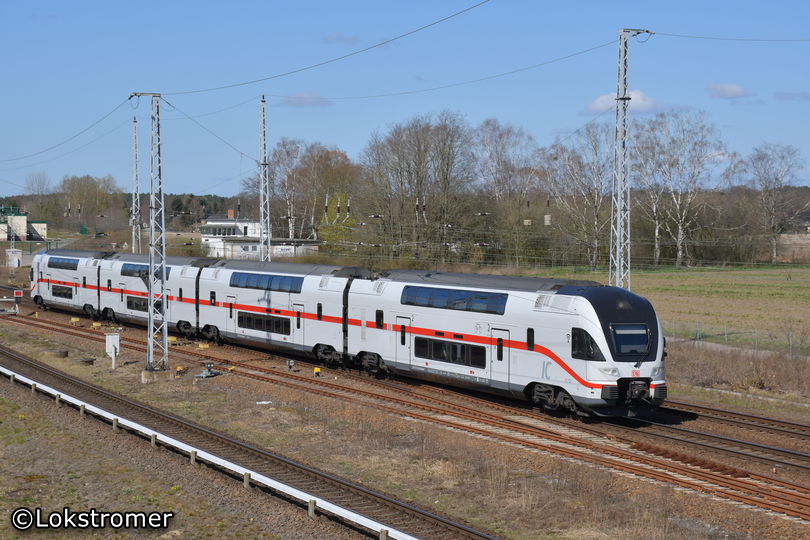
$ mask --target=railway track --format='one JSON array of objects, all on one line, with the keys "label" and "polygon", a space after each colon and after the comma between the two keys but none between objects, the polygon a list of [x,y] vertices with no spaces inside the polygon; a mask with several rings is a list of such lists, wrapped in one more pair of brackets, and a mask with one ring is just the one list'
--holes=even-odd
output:
[{"label": "railway track", "polygon": [[664,412],[670,412],[681,415],[685,413],[696,415],[700,418],[705,418],[736,427],[741,427],[752,430],[779,435],[786,435],[803,440],[810,440],[810,425],[791,422],[748,414],[735,412],[709,407],[668,400],[665,406],[660,409]]},{"label": "railway track", "polygon": [[[602,433],[583,433],[580,428],[563,427],[549,428],[545,417],[541,420],[522,416],[514,409],[505,408],[506,415],[493,414],[468,408],[437,398],[414,393],[406,399],[346,387],[336,383],[240,362],[216,359],[205,353],[184,350],[177,353],[196,358],[200,362],[212,360],[230,364],[235,374],[340,400],[373,406],[378,410],[492,438],[516,445],[688,488],[804,520],[810,520],[810,490],[804,486],[715,464],[666,451],[660,447],[637,443],[609,444]],[[69,326],[59,331],[101,341],[100,335],[93,336]],[[141,351],[146,347],[137,340],[125,337],[121,345]],[[27,324],[46,327],[51,323],[28,320]]]},{"label": "railway track", "polygon": [[0,363],[9,370],[61,391],[68,395],[161,433],[162,437],[183,441],[205,452],[240,465],[265,476],[383,524],[414,538],[454,538],[491,539],[495,537],[347,481],[295,462],[228,435],[220,433],[175,415],[88,383],[0,345]]}]

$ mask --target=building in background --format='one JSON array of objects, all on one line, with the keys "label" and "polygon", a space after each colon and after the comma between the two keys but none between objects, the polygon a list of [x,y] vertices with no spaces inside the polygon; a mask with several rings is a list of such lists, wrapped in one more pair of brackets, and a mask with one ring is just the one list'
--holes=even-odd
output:
[{"label": "building in background", "polygon": [[18,208],[14,207],[0,207],[0,240],[12,240],[12,234],[15,241],[39,241],[47,239],[47,221],[33,220],[29,221],[27,212],[22,211]]},{"label": "building in background", "polygon": [[[248,259],[259,260],[260,222],[240,219],[235,214],[233,210],[228,210],[228,214],[224,216],[212,216],[206,219],[199,228],[202,247],[207,250],[206,255],[212,257],[232,259]],[[271,259],[297,256],[318,252],[318,246],[321,242],[309,239],[280,239],[271,239]]]}]

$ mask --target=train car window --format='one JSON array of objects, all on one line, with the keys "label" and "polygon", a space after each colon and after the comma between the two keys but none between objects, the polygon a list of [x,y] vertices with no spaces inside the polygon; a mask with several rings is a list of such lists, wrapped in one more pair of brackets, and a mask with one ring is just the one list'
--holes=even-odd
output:
[{"label": "train car window", "polygon": [[416,337],[414,341],[414,355],[419,358],[442,361],[459,365],[466,365],[478,368],[484,368],[486,364],[486,350],[484,347],[461,343],[432,339],[420,337]]},{"label": "train car window", "polygon": [[210,294],[210,304],[211,306],[215,306],[216,304],[216,293],[215,291],[211,291]]},{"label": "train car window", "polygon": [[449,308],[449,303],[452,291],[447,289],[433,289],[431,293],[430,301],[430,305],[433,307],[440,308],[444,309]]},{"label": "train car window", "polygon": [[146,312],[148,309],[148,300],[147,298],[131,296],[127,296],[126,303],[127,309],[138,311]]},{"label": "train car window", "polygon": [[291,323],[290,319],[280,317],[252,314],[253,313],[238,312],[237,317],[237,324],[240,328],[244,328],[266,332],[279,334],[290,335],[291,331]]},{"label": "train car window", "polygon": [[291,292],[292,287],[292,278],[288,276],[282,276],[280,280],[280,284],[279,289],[280,292]]},{"label": "train car window", "polygon": [[424,287],[416,287],[413,301],[415,305],[420,306],[430,306],[430,299],[431,289]]},{"label": "train car window", "polygon": [[471,295],[469,291],[453,291],[448,307],[455,310],[468,310],[468,303]]},{"label": "train car window", "polygon": [[270,290],[272,282],[272,275],[260,275],[257,288],[261,290]]},{"label": "train car window", "polygon": [[302,290],[303,286],[304,278],[293,278],[293,282],[291,288],[291,292],[293,293],[300,294]]},{"label": "train car window", "polygon": [[571,337],[571,352],[572,358],[593,361],[605,361],[605,358],[598,346],[588,332],[583,329],[577,328],[572,328]]},{"label": "train car window", "polygon": [[319,303],[317,305],[317,320],[322,320],[323,316],[323,312],[322,305],[323,304]]},{"label": "train car window", "polygon": [[497,360],[502,362],[503,358],[503,338],[498,338],[497,341]]},{"label": "train car window", "polygon": [[476,292],[471,294],[468,309],[475,312],[487,312],[488,308],[489,294]]},{"label": "train car window", "polygon": [[111,280],[107,280],[107,291],[109,292],[113,291],[112,290]]},{"label": "train car window", "polygon": [[59,298],[72,299],[73,297],[73,288],[69,287],[57,285],[53,285],[52,290],[52,295]]},{"label": "train car window", "polygon": [[414,353],[416,357],[425,358],[430,358],[429,347],[429,342],[427,338],[422,338],[416,337],[414,344]]},{"label": "train car window", "polygon": [[259,288],[259,281],[261,276],[258,274],[248,274],[247,279],[246,288],[255,288],[253,289]]},{"label": "train car window", "polygon": [[470,366],[478,368],[485,368],[486,364],[486,351],[484,347],[478,346],[470,346]]},{"label": "train car window", "polygon": [[377,329],[383,329],[384,327],[384,314],[383,310],[376,310],[375,317],[375,324]]},{"label": "train car window", "polygon": [[526,340],[527,350],[533,350],[534,348],[534,329],[532,328],[528,328],[527,331],[527,335]]},{"label": "train car window", "polygon": [[49,257],[47,264],[47,267],[52,268],[70,270],[77,270],[79,261],[79,259],[68,258],[60,257]]},{"label": "train car window", "polygon": [[400,342],[401,346],[406,344],[406,326],[401,324],[400,329]]}]

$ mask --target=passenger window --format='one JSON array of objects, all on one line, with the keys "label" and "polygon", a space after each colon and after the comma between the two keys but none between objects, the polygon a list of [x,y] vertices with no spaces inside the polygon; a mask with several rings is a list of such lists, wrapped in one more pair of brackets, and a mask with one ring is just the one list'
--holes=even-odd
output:
[{"label": "passenger window", "polygon": [[572,328],[571,339],[571,352],[572,358],[593,361],[606,361],[594,339],[585,330],[578,328]]},{"label": "passenger window", "polygon": [[526,340],[527,346],[527,350],[531,350],[530,351],[534,349],[534,329],[532,328],[528,328],[527,331],[527,336]]},{"label": "passenger window", "polygon": [[378,329],[383,329],[384,327],[384,314],[383,310],[376,310],[376,314],[375,321],[377,330]]}]

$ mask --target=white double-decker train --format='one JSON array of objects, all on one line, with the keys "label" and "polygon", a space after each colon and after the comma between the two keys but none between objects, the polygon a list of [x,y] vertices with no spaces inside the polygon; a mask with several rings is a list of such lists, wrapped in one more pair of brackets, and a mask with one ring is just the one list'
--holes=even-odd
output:
[{"label": "white double-decker train", "polygon": [[[664,374],[665,342],[659,320],[648,300],[624,289],[583,281],[420,271],[391,271],[378,274],[356,267],[169,257],[166,264],[165,305],[158,307],[173,330],[187,336],[252,344],[309,354],[327,363],[341,363],[379,373],[388,372],[525,399],[547,409],[602,414],[630,414],[659,406],[667,396]],[[38,304],[87,313],[91,317],[146,323],[148,306],[148,260],[146,256],[104,252],[52,250],[33,258],[30,295]]]}]

